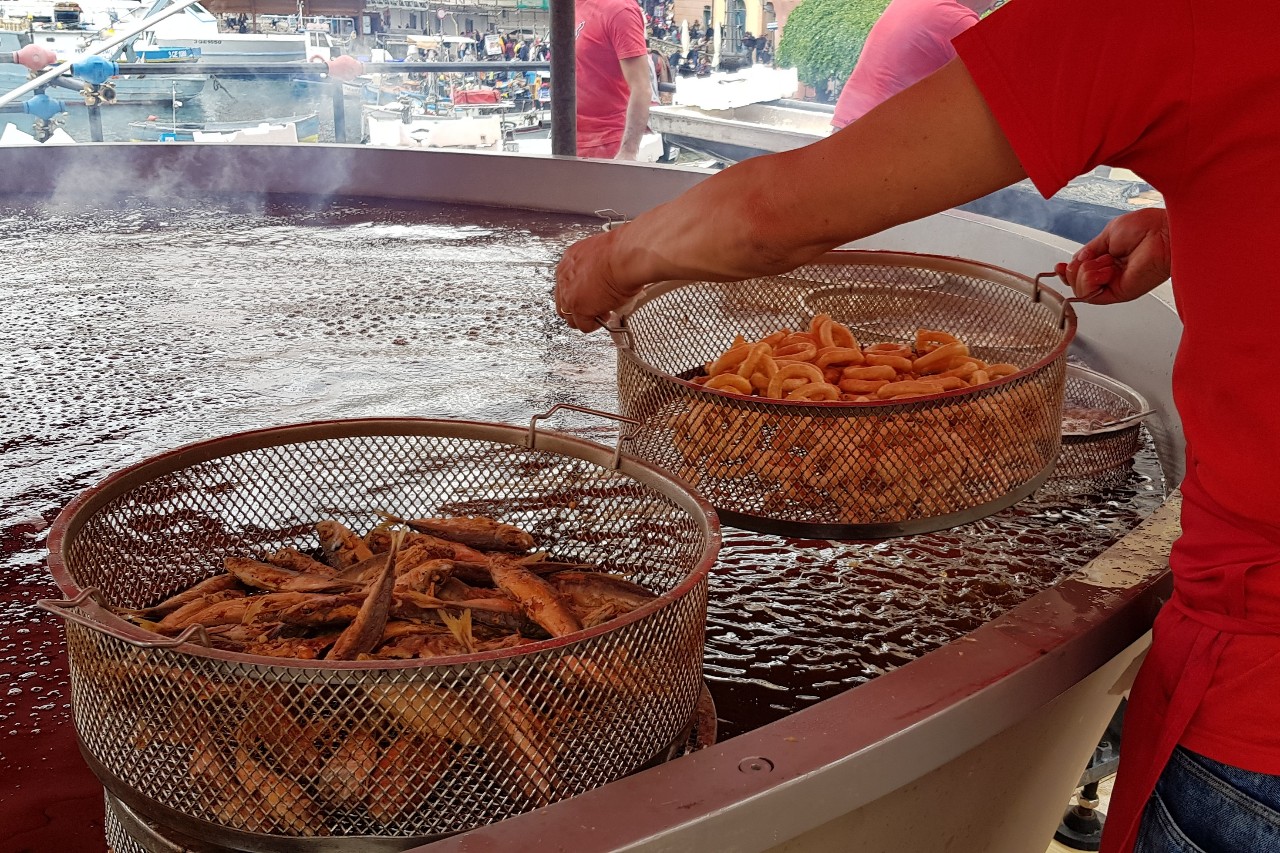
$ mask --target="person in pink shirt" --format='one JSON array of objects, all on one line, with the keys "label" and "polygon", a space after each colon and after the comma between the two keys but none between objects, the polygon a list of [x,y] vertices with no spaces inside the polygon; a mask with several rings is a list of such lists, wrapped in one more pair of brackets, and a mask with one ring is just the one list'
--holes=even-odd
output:
[{"label": "person in pink shirt", "polygon": [[998,4],[998,0],[892,0],[870,31],[856,66],[839,95],[832,124],[837,129],[844,127],[893,95],[926,77],[956,57],[951,40],[978,22],[980,15]]},{"label": "person in pink shirt", "polygon": [[652,71],[646,37],[643,13],[635,0],[576,0],[575,52],[577,85],[576,89],[577,155],[586,158],[635,160],[647,125],[651,96],[650,75]]}]

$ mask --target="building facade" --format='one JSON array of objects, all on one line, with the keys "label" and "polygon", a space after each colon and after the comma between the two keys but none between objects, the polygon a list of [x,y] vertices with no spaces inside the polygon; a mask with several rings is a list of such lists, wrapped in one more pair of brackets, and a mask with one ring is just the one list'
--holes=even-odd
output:
[{"label": "building facade", "polygon": [[671,7],[672,16],[677,26],[686,20],[692,25],[694,21],[699,21],[703,30],[710,26],[723,29],[722,53],[738,53],[741,40],[748,33],[756,37],[763,35],[769,39],[775,50],[788,14],[799,4],[800,0],[709,0],[673,0]]},{"label": "building facade", "polygon": [[217,15],[276,16],[292,16],[302,12],[303,17],[349,18],[356,23],[355,31],[364,36],[381,34],[396,35],[425,34],[459,35],[471,32],[495,32],[502,33],[522,31],[544,41],[549,33],[549,0],[491,0],[484,2],[457,0],[300,0],[205,0],[204,5]]}]

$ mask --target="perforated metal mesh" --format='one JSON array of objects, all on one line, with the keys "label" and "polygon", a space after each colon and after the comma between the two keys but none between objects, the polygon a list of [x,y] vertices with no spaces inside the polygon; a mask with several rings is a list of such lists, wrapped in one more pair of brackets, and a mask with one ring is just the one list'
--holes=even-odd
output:
[{"label": "perforated metal mesh", "polygon": [[[1140,445],[1141,422],[1136,422],[1120,429],[1095,431],[1089,434],[1064,434],[1058,462],[1049,485],[1056,490],[1084,491],[1125,476]],[[1109,415],[1111,419],[1122,420],[1145,410],[1145,402],[1136,392],[1108,377],[1095,377],[1089,372],[1069,367],[1065,385],[1064,407],[1068,412],[1074,409],[1092,410]]]},{"label": "perforated metal mesh", "polygon": [[[790,274],[732,283],[673,283],[648,290],[623,319],[623,331],[617,332],[620,408],[644,423],[629,449],[695,484],[729,523],[773,532],[857,537],[928,531],[984,516],[1021,498],[1046,477],[1058,452],[1066,347],[1074,331],[1074,315],[1060,298],[1023,277],[978,264],[950,259],[880,253],[836,253]],[[737,334],[755,341],[781,328],[802,329],[820,312],[848,325],[861,344],[913,341],[918,328],[943,329],[967,342],[973,355],[990,363],[1013,362],[1023,369],[1009,378],[978,388],[889,403],[781,402],[708,390],[686,380],[728,348]]]},{"label": "perforated metal mesh", "polygon": [[141,649],[129,640],[146,634],[94,606],[84,609],[104,630],[68,623],[73,713],[82,744],[103,772],[138,797],[127,802],[142,814],[152,802],[234,833],[287,837],[365,836],[430,837],[483,825],[579,793],[629,773],[663,752],[690,724],[700,691],[707,574],[719,541],[698,500],[658,473],[624,459],[620,471],[608,467],[611,450],[544,432],[535,451],[520,446],[525,430],[439,421],[353,421],[244,434],[160,457],[103,484],[67,510],[65,539],[50,561],[80,588],[96,586],[113,606],[142,607],[219,571],[226,555],[261,555],[283,546],[315,548],[314,521],[333,517],[360,531],[376,524],[375,509],[409,517],[433,514],[483,514],[526,528],[558,559],[596,563],[670,597],[575,640],[547,641],[522,654],[509,651],[426,661],[341,663],[283,662],[218,651]]},{"label": "perforated metal mesh", "polygon": [[126,831],[114,810],[111,800],[107,798],[104,817],[104,831],[107,849],[108,853],[147,853],[146,849]]}]

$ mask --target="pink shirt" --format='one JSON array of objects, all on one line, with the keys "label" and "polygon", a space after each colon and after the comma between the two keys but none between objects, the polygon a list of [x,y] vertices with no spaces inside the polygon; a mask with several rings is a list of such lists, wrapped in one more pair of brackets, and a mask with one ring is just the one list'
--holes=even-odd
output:
[{"label": "pink shirt", "polygon": [[842,128],[893,95],[939,69],[956,56],[951,40],[979,21],[978,13],[954,0],[892,0],[870,31],[855,68],[842,90],[837,103],[832,124],[835,128]]},{"label": "pink shirt", "polygon": [[579,153],[612,147],[613,152],[595,155],[612,157],[620,147],[626,124],[626,113],[630,90],[620,66],[620,60],[648,55],[643,15],[636,0],[576,0],[575,49],[576,53],[577,141]]}]

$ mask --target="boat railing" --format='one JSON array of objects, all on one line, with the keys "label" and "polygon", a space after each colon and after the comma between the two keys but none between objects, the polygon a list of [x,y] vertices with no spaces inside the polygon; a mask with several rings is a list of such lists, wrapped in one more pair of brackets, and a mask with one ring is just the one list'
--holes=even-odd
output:
[{"label": "boat railing", "polygon": [[[327,62],[270,62],[254,64],[228,63],[210,63],[202,60],[195,64],[117,63],[118,75],[134,74],[158,77],[201,73],[220,80],[241,79],[279,79],[285,81],[299,80],[322,85],[328,90],[333,112],[335,140],[341,143],[354,142],[347,118],[343,81],[332,75]],[[550,62],[397,62],[361,63],[360,74],[425,74],[484,71],[499,72],[549,71]],[[70,72],[70,63],[64,63],[7,95],[0,95],[0,107],[12,100],[19,94],[52,84],[55,79]],[[104,142],[99,111],[102,107],[98,102],[90,103],[86,100],[90,114],[89,126],[91,141]]]},{"label": "boat railing", "polygon": [[135,39],[145,31],[160,22],[196,4],[200,0],[178,0],[172,5],[155,12],[139,22],[133,24],[114,36],[93,47],[82,56],[60,62],[52,67],[37,74],[34,78],[6,93],[0,94],[0,108],[28,93],[41,90],[57,78],[67,74],[75,64],[91,56],[99,56]]}]

